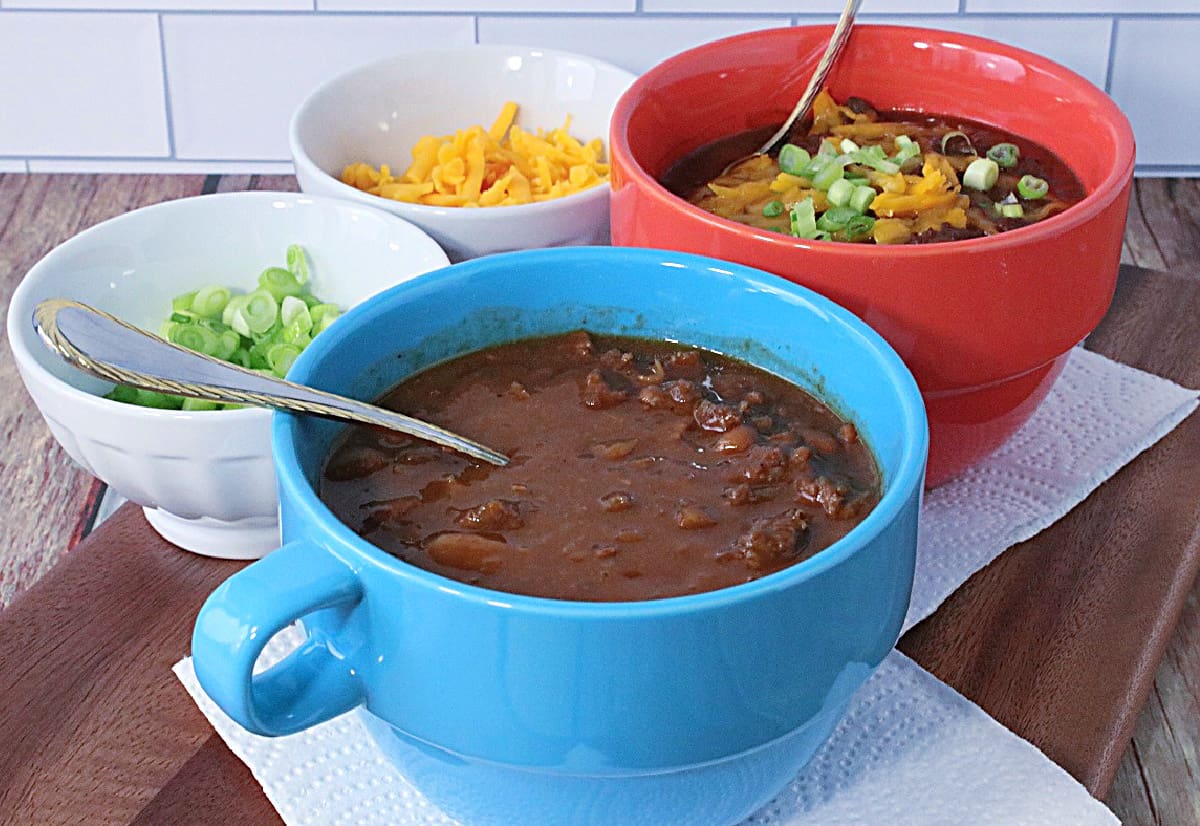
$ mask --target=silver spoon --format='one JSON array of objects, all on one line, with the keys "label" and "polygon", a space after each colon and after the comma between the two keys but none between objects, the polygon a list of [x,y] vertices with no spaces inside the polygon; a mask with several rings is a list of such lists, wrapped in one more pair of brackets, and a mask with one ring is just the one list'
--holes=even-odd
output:
[{"label": "silver spoon", "polygon": [[[754,155],[764,155],[771,154],[779,143],[787,138],[794,123],[803,118],[807,113],[824,84],[836,60],[849,38],[856,13],[863,0],[848,0],[835,27],[830,41],[799,100],[784,124],[763,145]],[[742,159],[729,166],[731,167],[746,159]]]},{"label": "silver spoon", "polygon": [[483,445],[426,422],[370,404],[318,390],[250,370],[174,345],[90,306],[65,299],[48,299],[37,304],[34,314],[35,329],[50,348],[74,366],[103,379],[147,390],[213,401],[246,404],[326,417],[338,420],[377,425],[438,444],[500,467],[509,463],[506,456]]}]

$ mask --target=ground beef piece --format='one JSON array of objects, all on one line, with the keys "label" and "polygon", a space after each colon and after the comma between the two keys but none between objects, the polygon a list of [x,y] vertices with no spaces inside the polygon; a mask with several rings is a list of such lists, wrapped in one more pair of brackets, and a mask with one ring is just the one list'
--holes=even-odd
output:
[{"label": "ground beef piece", "polygon": [[726,432],[742,424],[742,417],[734,407],[726,403],[711,401],[707,399],[700,399],[696,404],[693,415],[697,424],[709,431]]},{"label": "ground beef piece", "polygon": [[752,505],[771,500],[777,497],[781,491],[781,486],[775,485],[753,485],[743,482],[725,488],[722,493],[723,497],[732,505]]},{"label": "ground beef piece", "polygon": [[690,350],[673,353],[667,356],[662,363],[667,375],[673,378],[686,378],[696,380],[703,378],[706,368],[700,353],[694,350]]},{"label": "ground beef piece", "polygon": [[633,353],[616,349],[609,349],[600,355],[599,360],[600,365],[605,368],[613,371],[624,372],[628,371],[634,364],[634,357]]},{"label": "ground beef piece", "polygon": [[744,461],[738,465],[737,480],[744,480],[753,484],[781,483],[787,477],[789,461],[787,453],[780,447],[775,445],[756,445],[750,448]]},{"label": "ground beef piece", "polygon": [[757,571],[768,568],[782,567],[796,558],[807,540],[807,523],[802,512],[795,508],[774,516],[761,518],[754,521],[748,531],[737,539],[731,556],[742,561],[748,569]]},{"label": "ground beef piece", "polygon": [[563,345],[571,357],[578,361],[586,361],[594,356],[594,345],[591,336],[585,331],[580,330],[565,335],[563,339]]},{"label": "ground beef piece", "polygon": [[798,480],[795,485],[796,502],[820,506],[826,514],[834,518],[839,518],[838,514],[843,512],[848,488],[843,484],[836,483],[824,476],[813,478],[809,477]]},{"label": "ground beef piece", "polygon": [[457,524],[465,528],[490,531],[497,531],[517,529],[523,526],[524,522],[517,502],[496,499],[464,511],[455,520]]},{"label": "ground beef piece", "polygon": [[639,391],[639,401],[649,409],[667,409],[682,415],[690,415],[702,397],[701,390],[694,382],[684,379],[666,381],[657,385],[648,385]]},{"label": "ground beef piece", "polygon": [[581,398],[585,406],[592,409],[607,409],[620,404],[629,397],[629,393],[612,385],[609,380],[600,370],[596,369],[589,372],[585,380],[585,384],[581,394]]}]

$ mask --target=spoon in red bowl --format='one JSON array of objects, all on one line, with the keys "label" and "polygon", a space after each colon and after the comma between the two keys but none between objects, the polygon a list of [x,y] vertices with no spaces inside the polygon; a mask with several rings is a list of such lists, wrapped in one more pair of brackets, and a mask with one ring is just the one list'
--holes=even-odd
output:
[{"label": "spoon in red bowl", "polygon": [[65,299],[50,299],[40,302],[34,310],[34,326],[47,346],[75,367],[106,380],[147,390],[213,401],[253,405],[384,427],[455,450],[465,455],[502,467],[509,462],[503,454],[432,424],[390,410],[260,373],[174,345],[90,306]]},{"label": "spoon in red bowl", "polygon": [[806,115],[824,84],[837,58],[848,41],[856,14],[862,0],[848,0],[835,27],[830,41],[799,100],[784,123],[755,153],[736,160],[726,166],[725,172],[751,157],[772,154],[781,142],[786,141],[794,124]]}]

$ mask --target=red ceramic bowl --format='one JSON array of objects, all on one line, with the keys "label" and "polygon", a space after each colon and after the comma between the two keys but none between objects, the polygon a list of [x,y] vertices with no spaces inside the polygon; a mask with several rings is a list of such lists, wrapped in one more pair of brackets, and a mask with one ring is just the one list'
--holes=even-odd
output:
[{"label": "red ceramic bowl", "polygon": [[927,485],[949,480],[996,449],[1032,414],[1063,367],[1069,351],[1093,329],[1109,307],[1117,274],[1134,162],[1134,139],[1127,119],[1103,92],[1080,76],[1038,55],[977,37],[918,28],[865,25],[856,27],[828,86],[838,100],[857,94],[876,106],[957,115],[998,126],[1050,148],[1076,172],[1089,194],[1081,203],[1046,221],[994,237],[916,246],[878,246],[802,240],[758,230],[711,215],[668,192],[656,181],[674,162],[696,148],[728,135],[784,121],[833,31],[828,25],[759,31],[707,44],[672,57],[641,76],[618,102],[611,126],[613,243],[700,253],[765,269],[826,294],[875,327],[905,359],[923,391],[932,433]]}]

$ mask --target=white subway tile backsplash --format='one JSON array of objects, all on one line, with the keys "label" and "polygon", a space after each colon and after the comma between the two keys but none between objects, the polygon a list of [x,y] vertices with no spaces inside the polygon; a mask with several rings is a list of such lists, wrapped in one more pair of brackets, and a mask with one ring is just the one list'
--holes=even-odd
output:
[{"label": "white subway tile backsplash", "polygon": [[1196,94],[1200,87],[1200,63],[1196,59],[1197,45],[1200,41],[1200,19],[1158,19],[1121,20],[1118,25],[1114,55],[1110,93],[1132,122],[1137,143],[1138,163],[1159,165],[1196,164],[1196,136],[1200,131],[1200,104]]},{"label": "white subway tile backsplash", "polygon": [[291,113],[314,87],[330,77],[355,66],[407,50],[472,44],[474,37],[474,20],[465,16],[423,16],[323,15],[166,15],[163,20],[167,67],[177,158],[184,160],[230,160],[271,161],[288,159],[287,130]]},{"label": "white subway tile backsplash", "polygon": [[[829,14],[838,15],[846,3],[840,0],[643,0],[642,7],[644,11],[653,13],[666,12],[677,12],[740,14],[763,12],[772,12],[796,15]],[[956,13],[959,8],[959,0],[873,0],[863,6],[873,14],[888,13]]]},{"label": "white subway tile backsplash", "polygon": [[1004,12],[1038,14],[1105,13],[1149,14],[1200,12],[1197,0],[984,0],[965,0],[966,13],[983,12]]},{"label": "white subway tile backsplash", "polygon": [[1042,55],[1082,75],[1101,88],[1105,89],[1112,24],[1107,17],[1041,17],[1036,19],[996,16],[954,16],[881,17],[864,16],[861,22],[878,22],[941,29],[984,37]]},{"label": "white subway tile backsplash", "polygon": [[641,73],[667,57],[699,44],[745,31],[786,26],[791,19],[780,17],[669,18],[638,16],[612,18],[594,17],[507,17],[480,17],[478,27],[478,41],[485,44],[533,45],[549,46],[601,58],[635,73]]},{"label": "white subway tile backsplash", "polygon": [[[0,0],[0,171],[257,172],[280,174],[289,170],[286,128],[295,105],[318,83],[343,70],[399,51],[483,42],[555,47],[598,56],[638,73],[693,45],[753,29],[833,22],[844,0]],[[981,35],[1043,54],[1108,89],[1132,120],[1139,139],[1139,169],[1200,175],[1193,143],[1184,137],[1200,129],[1200,64],[1190,59],[1200,38],[1200,0],[869,0],[860,11],[860,21],[924,26]]]},{"label": "white subway tile backsplash", "polygon": [[318,9],[324,11],[412,11],[416,12],[539,13],[605,13],[634,12],[637,0],[316,0]]},{"label": "white subway tile backsplash", "polygon": [[149,14],[104,14],[22,12],[0,11],[0,154],[28,156],[167,156],[170,151],[166,122],[157,16]]},{"label": "white subway tile backsplash", "polygon": [[282,11],[297,10],[312,11],[315,0],[0,0],[0,7],[52,10],[62,9],[85,10],[106,10],[219,11]]}]

